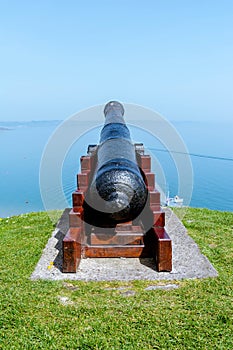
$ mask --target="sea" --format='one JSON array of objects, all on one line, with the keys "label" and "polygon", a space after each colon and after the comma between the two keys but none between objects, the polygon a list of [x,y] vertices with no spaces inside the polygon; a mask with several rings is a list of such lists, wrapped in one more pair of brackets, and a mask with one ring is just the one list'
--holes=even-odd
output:
[{"label": "sea", "polygon": [[[61,126],[64,121],[55,120],[51,121],[0,122],[0,150],[1,154],[0,171],[0,218],[8,217],[25,213],[64,208],[71,205],[71,194],[77,187],[77,174],[80,170],[80,156],[85,155],[89,144],[97,144],[101,127],[91,128],[87,125],[87,131],[81,135],[77,135],[77,141],[67,142],[66,151],[62,149],[65,138],[69,139],[69,134],[57,136],[56,132]],[[177,151],[175,145],[169,150],[162,142],[135,126],[129,126],[133,141],[137,143],[143,143],[146,153],[151,154],[152,164],[152,169],[155,173],[156,183],[162,193],[161,199],[165,200],[167,196],[171,197],[178,195],[184,200],[183,204],[187,206],[224,211],[233,211],[233,140],[232,136],[233,122],[181,121],[171,123],[186,147]],[[51,145],[54,137],[60,137],[60,141],[56,140],[54,154],[49,154]],[[178,158],[183,156],[183,161],[179,162]],[[179,157],[175,157],[178,153]]]}]

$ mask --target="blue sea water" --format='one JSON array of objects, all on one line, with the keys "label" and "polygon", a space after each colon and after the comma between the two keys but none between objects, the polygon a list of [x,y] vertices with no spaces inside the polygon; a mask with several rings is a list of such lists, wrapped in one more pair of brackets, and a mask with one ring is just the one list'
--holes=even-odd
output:
[{"label": "blue sea water", "polygon": [[[33,122],[0,122],[0,148],[1,152],[0,175],[0,218],[28,212],[45,210],[45,204],[42,199],[40,188],[40,163],[47,143],[56,128],[60,125],[61,121],[37,121]],[[193,171],[193,178],[191,200],[188,204],[193,207],[202,207],[224,211],[233,211],[233,188],[232,184],[233,172],[233,160],[232,123],[188,122],[173,122],[174,126],[186,144],[189,153]],[[168,151],[157,141],[141,130],[131,127],[131,134],[134,141],[143,142],[146,148],[156,160],[164,176],[156,176],[157,182],[165,193],[169,188],[170,196],[179,195],[179,173],[172,157],[172,150]],[[83,135],[69,149],[64,159],[61,171],[62,187],[67,200],[71,205],[71,194],[76,188],[76,175],[79,170],[79,157],[85,154],[88,144],[98,143],[99,135],[99,127]],[[54,203],[54,209],[61,208],[61,203],[57,203],[56,188],[53,193]]]}]

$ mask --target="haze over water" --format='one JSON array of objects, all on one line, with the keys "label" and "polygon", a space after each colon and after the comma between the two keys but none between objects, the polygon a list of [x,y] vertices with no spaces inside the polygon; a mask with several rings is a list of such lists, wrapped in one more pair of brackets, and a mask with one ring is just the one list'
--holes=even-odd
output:
[{"label": "haze over water", "polygon": [[[61,121],[40,121],[36,122],[0,122],[0,145],[1,153],[0,176],[0,218],[28,212],[45,210],[41,197],[39,181],[40,163],[43,151],[49,138]],[[190,154],[194,176],[192,198],[189,205],[193,207],[202,207],[224,211],[233,211],[233,189],[232,185],[233,167],[233,148],[231,135],[232,123],[228,122],[223,123],[217,122],[174,122],[173,124],[183,139]],[[62,171],[62,187],[68,202],[71,206],[71,194],[76,188],[76,175],[79,170],[79,157],[85,154],[88,144],[99,143],[99,130],[93,130],[81,137],[72,147],[64,160]],[[163,170],[166,178],[166,184],[160,183],[159,185],[169,191],[171,196],[178,194],[178,178],[177,169],[171,159],[171,154],[163,149],[158,143],[136,128],[131,128],[131,134],[134,141],[143,142],[146,148],[155,156]],[[57,201],[55,188],[54,195],[54,209],[62,209]],[[158,177],[157,182],[162,181]]]}]

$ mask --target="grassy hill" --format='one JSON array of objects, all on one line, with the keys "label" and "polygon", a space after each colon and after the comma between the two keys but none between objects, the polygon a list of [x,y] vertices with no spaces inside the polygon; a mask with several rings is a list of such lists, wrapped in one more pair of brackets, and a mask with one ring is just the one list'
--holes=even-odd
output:
[{"label": "grassy hill", "polygon": [[[190,235],[198,244],[203,254],[207,256],[219,273],[219,277],[197,280],[173,281],[179,288],[169,290],[144,290],[149,286],[162,283],[154,281],[136,281],[124,283],[116,282],[103,282],[53,281],[31,281],[30,277],[52,232],[53,225],[46,213],[32,213],[0,220],[0,349],[61,349],[211,349],[233,349],[233,242],[232,238],[233,213],[189,208],[182,219]],[[176,209],[177,215],[182,217],[184,211]]]}]

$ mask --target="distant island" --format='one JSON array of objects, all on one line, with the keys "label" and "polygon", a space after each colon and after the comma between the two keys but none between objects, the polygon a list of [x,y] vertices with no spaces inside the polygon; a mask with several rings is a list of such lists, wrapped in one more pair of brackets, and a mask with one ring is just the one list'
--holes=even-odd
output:
[{"label": "distant island", "polygon": [[0,130],[8,131],[12,129],[5,127],[1,127],[0,125]]},{"label": "distant island", "polygon": [[11,130],[20,127],[38,127],[52,125],[52,126],[55,125],[55,126],[59,125],[62,121],[63,120],[33,120],[31,121],[0,121],[0,130]]}]

